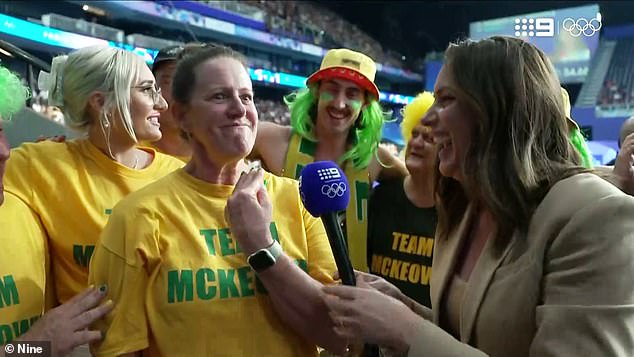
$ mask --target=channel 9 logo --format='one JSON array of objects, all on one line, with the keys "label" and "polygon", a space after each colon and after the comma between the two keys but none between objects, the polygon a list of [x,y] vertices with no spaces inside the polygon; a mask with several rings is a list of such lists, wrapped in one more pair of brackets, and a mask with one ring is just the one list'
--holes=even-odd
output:
[{"label": "channel 9 logo", "polygon": [[[515,18],[514,34],[518,37],[554,37],[555,23],[555,18],[545,17],[543,18]],[[602,26],[601,14],[597,13],[597,17],[588,19],[584,18],[580,18],[574,19],[569,17],[564,19],[561,24],[562,30],[567,32],[573,37],[579,37],[581,36],[590,37],[598,33]]]},{"label": "channel 9 logo", "polygon": [[532,37],[554,37],[554,18],[515,18],[515,36]]}]

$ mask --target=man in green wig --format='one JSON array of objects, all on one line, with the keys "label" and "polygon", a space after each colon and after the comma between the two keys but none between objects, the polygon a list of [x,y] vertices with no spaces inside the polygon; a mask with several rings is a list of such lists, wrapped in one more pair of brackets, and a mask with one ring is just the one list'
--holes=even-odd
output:
[{"label": "man in green wig", "polygon": [[275,174],[293,178],[298,178],[304,166],[314,161],[330,160],[338,163],[347,176],[350,189],[351,199],[346,212],[345,227],[351,261],[355,269],[367,271],[366,257],[367,231],[367,202],[372,182],[381,178],[405,176],[407,171],[402,161],[378,145],[381,138],[384,114],[379,104],[379,90],[375,84],[376,64],[369,56],[347,49],[334,49],[327,52],[322,61],[320,69],[307,79],[307,87],[284,98],[291,111],[291,128],[265,122],[260,123],[251,159],[259,159],[267,170]]}]

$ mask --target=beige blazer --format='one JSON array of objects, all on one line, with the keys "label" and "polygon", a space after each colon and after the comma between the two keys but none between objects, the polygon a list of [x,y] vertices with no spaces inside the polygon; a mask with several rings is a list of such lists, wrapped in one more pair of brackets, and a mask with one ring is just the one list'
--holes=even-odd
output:
[{"label": "beige blazer", "polygon": [[415,335],[410,338],[409,356],[447,357],[452,356],[504,356],[513,357],[586,356],[591,357],[634,356],[634,199],[593,174],[579,174],[558,182],[546,196],[536,210],[530,222],[527,237],[521,237],[517,232],[504,249],[495,250],[491,240],[487,243],[469,279],[462,304],[459,341],[438,327],[440,302],[454,272],[456,259],[472,216],[470,207],[456,232],[446,240],[436,239],[431,282],[432,322],[422,319]]}]

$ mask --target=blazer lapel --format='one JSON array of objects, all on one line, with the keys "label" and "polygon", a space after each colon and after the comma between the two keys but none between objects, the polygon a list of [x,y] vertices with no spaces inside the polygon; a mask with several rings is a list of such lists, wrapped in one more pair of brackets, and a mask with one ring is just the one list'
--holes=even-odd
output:
[{"label": "blazer lapel", "polygon": [[462,342],[469,343],[477,314],[487,289],[490,284],[494,274],[513,244],[515,237],[510,242],[503,250],[496,249],[494,239],[488,239],[482,252],[470,276],[465,292],[462,304],[460,334]]},{"label": "blazer lapel", "polygon": [[465,239],[471,223],[473,210],[472,205],[468,205],[462,220],[456,230],[445,239],[440,239],[436,236],[433,256],[432,273],[430,287],[430,293],[433,316],[433,322],[437,325],[439,325],[441,301],[450,278],[454,275],[454,267],[461,248]]}]

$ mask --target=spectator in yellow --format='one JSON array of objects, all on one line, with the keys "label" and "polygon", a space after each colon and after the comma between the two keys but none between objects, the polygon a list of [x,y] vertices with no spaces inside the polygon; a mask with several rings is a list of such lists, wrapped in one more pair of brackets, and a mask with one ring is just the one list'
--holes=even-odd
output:
[{"label": "spectator in yellow", "polygon": [[50,240],[51,260],[57,302],[63,303],[87,287],[88,264],[98,238],[110,215],[112,207],[123,197],[184,165],[181,161],[148,149],[140,149],[135,146],[139,140],[153,141],[160,138],[159,115],[168,107],[157,89],[154,77],[140,56],[130,52],[105,46],[94,46],[77,50],[69,55],[54,58],[50,77],[49,101],[63,110],[67,123],[85,134],[82,138],[61,143],[49,141],[24,144],[12,151],[7,167],[5,189],[25,202],[37,216]]},{"label": "spectator in yellow", "polygon": [[100,289],[90,287],[65,304],[45,313],[47,298],[51,296],[50,289],[47,285],[48,263],[48,255],[45,232],[37,216],[24,202],[14,195],[3,190],[4,167],[10,153],[7,139],[3,130],[4,122],[10,120],[13,114],[22,108],[28,95],[28,89],[22,85],[19,78],[5,67],[0,66],[0,226],[2,230],[0,237],[0,245],[5,248],[0,249],[0,355],[4,356],[4,351],[10,351],[9,343],[25,341],[49,341],[52,349],[45,352],[55,356],[64,356],[77,346],[101,339],[101,332],[85,330],[91,323],[102,316],[112,308],[111,301],[96,307],[105,295],[105,286]]},{"label": "spectator in yellow", "polygon": [[[117,309],[96,326],[107,333],[103,342],[91,346],[95,356],[129,355],[141,351],[146,356],[317,356],[317,344],[341,353],[346,342],[334,337],[331,322],[319,297],[321,283],[331,283],[335,265],[322,223],[311,216],[302,206],[296,181],[275,176],[258,169],[241,176],[247,169],[245,158],[253,147],[258,127],[258,115],[253,102],[253,91],[244,56],[224,46],[210,46],[187,52],[178,64],[173,81],[174,113],[193,149],[192,159],[185,167],[125,198],[115,207],[91,262],[90,281],[96,284],[106,283]],[[266,207],[264,213],[254,212],[249,204]]]}]

